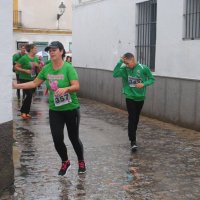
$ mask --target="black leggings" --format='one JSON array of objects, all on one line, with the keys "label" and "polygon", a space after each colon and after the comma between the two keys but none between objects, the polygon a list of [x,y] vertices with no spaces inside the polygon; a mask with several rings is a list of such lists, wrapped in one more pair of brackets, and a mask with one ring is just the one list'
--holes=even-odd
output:
[{"label": "black leggings", "polygon": [[136,143],[136,133],[139,120],[139,118],[144,102],[145,101],[135,101],[131,99],[126,99],[126,103],[128,114],[128,132],[129,140],[131,141],[135,141]]},{"label": "black leggings", "polygon": [[[32,101],[32,97],[34,90],[35,89],[24,89],[23,92],[24,90],[25,97],[23,101],[23,103],[21,109],[20,108],[21,113],[24,113],[29,114]],[[30,82],[30,80],[26,80],[20,79],[20,83],[23,83]]]},{"label": "black leggings", "polygon": [[[19,76],[20,75],[16,73],[16,77],[17,83],[20,83]],[[17,89],[17,96],[19,100],[20,98],[20,89]]]},{"label": "black leggings", "polygon": [[80,117],[80,113],[79,109],[73,109],[75,110],[67,111],[57,111],[49,110],[49,118],[51,131],[55,148],[59,155],[62,161],[64,161],[68,160],[67,150],[66,146],[64,142],[64,125],[66,124],[67,129],[68,133],[68,136],[72,144],[78,158],[78,160],[84,160],[83,153],[83,146],[81,141],[79,137],[79,127]]}]

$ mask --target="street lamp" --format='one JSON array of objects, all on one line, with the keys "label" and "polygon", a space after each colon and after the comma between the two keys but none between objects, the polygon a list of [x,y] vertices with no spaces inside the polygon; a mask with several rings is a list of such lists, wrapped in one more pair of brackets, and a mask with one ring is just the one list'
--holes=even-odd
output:
[{"label": "street lamp", "polygon": [[59,20],[61,16],[62,16],[65,11],[66,6],[65,6],[63,2],[61,2],[61,4],[59,6],[59,14],[57,14],[57,20]]}]

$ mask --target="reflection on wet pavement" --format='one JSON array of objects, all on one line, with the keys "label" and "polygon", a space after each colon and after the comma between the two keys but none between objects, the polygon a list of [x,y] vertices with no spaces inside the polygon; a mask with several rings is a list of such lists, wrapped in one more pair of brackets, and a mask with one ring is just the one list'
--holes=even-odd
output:
[{"label": "reflection on wet pavement", "polygon": [[14,194],[6,192],[1,199],[24,200],[129,200],[169,200],[189,200],[196,200],[200,199],[200,133],[168,124],[144,117],[141,118],[138,131],[138,140],[139,148],[137,152],[133,153],[130,152],[130,146],[127,135],[127,112],[89,100],[81,99],[81,115],[80,136],[85,147],[85,156],[87,167],[87,173],[84,175],[77,175],[78,166],[76,156],[68,139],[66,128],[65,131],[65,139],[67,146],[72,167],[66,177],[58,177],[57,173],[60,167],[60,160],[54,148],[50,132],[48,120],[48,109],[46,97],[36,96],[33,102],[32,109],[32,119],[25,121],[21,120],[18,115],[18,106],[17,101],[13,101],[14,119],[14,137],[16,141],[14,145],[15,165],[15,190]]}]

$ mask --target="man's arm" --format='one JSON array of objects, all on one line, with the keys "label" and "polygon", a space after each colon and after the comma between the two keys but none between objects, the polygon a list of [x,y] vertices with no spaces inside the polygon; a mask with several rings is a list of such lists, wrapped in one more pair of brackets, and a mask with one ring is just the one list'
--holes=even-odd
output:
[{"label": "man's arm", "polygon": [[124,77],[125,78],[126,73],[125,69],[126,71],[125,67],[121,67],[123,63],[123,61],[121,58],[115,67],[113,73],[113,77],[117,78],[118,77]]},{"label": "man's arm", "polygon": [[31,74],[31,70],[22,69],[21,64],[17,62],[14,67],[15,70],[18,71],[22,72],[23,73]]}]

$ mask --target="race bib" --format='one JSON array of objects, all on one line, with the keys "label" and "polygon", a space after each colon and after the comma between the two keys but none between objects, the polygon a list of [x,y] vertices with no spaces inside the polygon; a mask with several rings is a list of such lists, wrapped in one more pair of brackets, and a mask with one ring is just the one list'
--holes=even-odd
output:
[{"label": "race bib", "polygon": [[54,94],[54,102],[56,107],[59,106],[60,106],[68,104],[72,102],[71,97],[69,93],[65,93],[64,95],[60,96],[55,96]]},{"label": "race bib", "polygon": [[36,77],[36,73],[35,70],[32,70],[31,72],[31,76],[32,78]]},{"label": "race bib", "polygon": [[140,83],[143,81],[141,79],[134,77],[128,76],[128,82],[130,87],[136,87],[136,84]]},{"label": "race bib", "polygon": [[31,76],[32,78],[36,77],[36,74],[34,62],[30,62],[31,70]]}]

